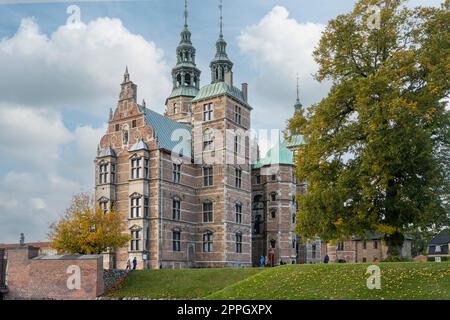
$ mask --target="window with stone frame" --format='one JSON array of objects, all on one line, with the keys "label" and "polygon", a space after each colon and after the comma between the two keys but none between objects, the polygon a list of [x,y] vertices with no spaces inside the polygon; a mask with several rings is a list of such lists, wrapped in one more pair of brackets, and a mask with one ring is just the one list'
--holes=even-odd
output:
[{"label": "window with stone frame", "polygon": [[205,152],[209,152],[214,151],[214,131],[211,129],[207,129],[204,131],[203,138],[203,151]]},{"label": "window with stone frame", "polygon": [[130,247],[131,251],[140,251],[141,247],[140,248],[141,238],[141,231],[139,230],[132,230],[131,233],[131,245]]},{"label": "window with stone frame", "polygon": [[108,166],[109,166],[107,162],[101,162],[99,166],[99,184],[104,184],[108,183]]},{"label": "window with stone frame", "polygon": [[363,243],[363,249],[367,249],[367,241],[364,240]]},{"label": "window with stone frame", "polygon": [[173,220],[177,220],[177,221],[181,220],[181,202],[179,198],[174,198],[172,202],[172,216]]},{"label": "window with stone frame", "polygon": [[242,170],[240,168],[236,168],[235,171],[235,187],[238,188],[242,188]]},{"label": "window with stone frame", "polygon": [[234,139],[234,153],[236,154],[240,154],[241,152],[241,136],[237,133],[236,132]]},{"label": "window with stone frame", "polygon": [[181,250],[181,232],[178,230],[174,230],[172,235],[173,241],[173,251],[180,252]]},{"label": "window with stone frame", "polygon": [[337,247],[337,251],[344,251],[344,242],[338,242]]},{"label": "window with stone frame", "polygon": [[181,181],[181,164],[173,163],[173,182],[176,183],[180,183]]},{"label": "window with stone frame", "polygon": [[213,184],[213,168],[212,166],[208,166],[203,168],[203,186],[205,187],[212,186]]},{"label": "window with stone frame", "polygon": [[130,218],[134,219],[135,218],[140,218],[141,216],[141,196],[137,194],[135,194],[130,197]]},{"label": "window with stone frame", "polygon": [[178,110],[177,105],[175,102],[173,105],[173,113],[174,115],[178,113]]},{"label": "window with stone frame", "polygon": [[238,232],[238,234],[237,232],[235,236],[236,238],[236,253],[242,253],[242,240],[243,238],[242,233]]},{"label": "window with stone frame", "polygon": [[116,165],[112,163],[110,165],[110,183],[115,183],[116,177]]},{"label": "window with stone frame", "polygon": [[144,197],[144,216],[145,218],[149,217],[149,199],[148,197]]},{"label": "window with stone frame", "polygon": [[203,234],[203,252],[208,253],[213,251],[213,233],[209,231]]},{"label": "window with stone frame", "polygon": [[242,111],[241,107],[237,106],[235,106],[235,122],[240,125],[242,124]]},{"label": "window with stone frame", "polygon": [[145,158],[147,159],[144,159],[144,179],[149,179],[150,177],[150,171],[148,170],[150,170],[149,166],[150,168],[150,163],[149,159]]},{"label": "window with stone frame", "polygon": [[443,250],[441,250],[441,246],[440,245],[436,245],[435,247],[435,251],[433,252],[438,253],[439,253]]},{"label": "window with stone frame", "polygon": [[131,161],[131,179],[135,180],[136,179],[140,179],[141,175],[141,158],[133,158]]},{"label": "window with stone frame", "polygon": [[108,199],[104,198],[102,198],[101,200],[100,198],[99,205],[100,209],[105,213],[107,213],[109,211],[108,204],[109,203]]},{"label": "window with stone frame", "polygon": [[317,248],[316,244],[312,244],[311,248],[312,254],[312,258],[315,259],[316,257],[316,252]]},{"label": "window with stone frame", "polygon": [[205,201],[203,204],[203,222],[206,223],[210,223],[214,221],[213,216],[213,203],[210,201]]},{"label": "window with stone frame", "polygon": [[292,223],[295,224],[296,222],[296,212],[293,212],[292,215]]},{"label": "window with stone frame", "polygon": [[212,103],[208,103],[210,104],[205,104],[203,107],[203,121],[209,121],[213,120],[213,107]]},{"label": "window with stone frame", "polygon": [[256,182],[257,185],[261,184],[261,176],[262,175],[258,174],[255,176]]},{"label": "window with stone frame", "polygon": [[271,212],[271,218],[274,219],[276,218],[276,209],[273,209],[269,212]]},{"label": "window with stone frame", "polygon": [[379,241],[375,240],[373,242],[373,247],[374,249],[378,249],[378,242]]},{"label": "window with stone frame", "polygon": [[236,203],[235,206],[235,222],[239,224],[242,224],[242,204],[240,203]]},{"label": "window with stone frame", "polygon": [[270,198],[272,202],[276,201],[277,199],[277,193],[276,192],[272,192],[270,195]]}]

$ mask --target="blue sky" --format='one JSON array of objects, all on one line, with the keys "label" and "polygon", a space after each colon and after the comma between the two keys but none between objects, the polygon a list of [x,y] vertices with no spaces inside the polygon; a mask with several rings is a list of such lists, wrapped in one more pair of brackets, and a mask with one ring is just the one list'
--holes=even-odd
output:
[{"label": "blue sky", "polygon": [[[164,112],[164,100],[170,93],[170,70],[175,62],[175,52],[183,22],[184,0],[92,1],[49,3],[39,3],[5,4],[12,1],[0,0],[0,119],[0,242],[17,241],[22,231],[29,241],[45,240],[49,223],[60,216],[74,193],[93,190],[93,161],[97,144],[104,131],[109,109],[115,107],[125,65],[129,66],[131,77],[138,86],[138,99],[145,99],[150,107],[159,112]],[[229,54],[234,63],[235,83],[249,82],[249,100],[253,107],[252,126],[258,129],[284,129],[286,121],[292,114],[295,97],[296,73],[300,74],[301,100],[306,106],[318,101],[326,95],[329,85],[315,82],[312,76],[317,67],[310,56],[327,21],[339,14],[350,11],[355,1],[350,0],[224,0],[224,32]],[[193,42],[197,49],[197,63],[202,72],[201,85],[209,83],[209,62],[214,55],[218,29],[218,0],[189,0],[189,23]],[[82,27],[74,30],[68,28],[66,8],[73,4],[80,6]],[[409,5],[437,5],[442,1],[432,0],[412,0]]]}]

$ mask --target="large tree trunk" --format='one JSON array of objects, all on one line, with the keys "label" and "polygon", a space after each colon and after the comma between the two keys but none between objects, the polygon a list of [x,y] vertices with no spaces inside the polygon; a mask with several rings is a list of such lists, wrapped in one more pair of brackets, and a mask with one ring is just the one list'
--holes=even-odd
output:
[{"label": "large tree trunk", "polygon": [[384,238],[385,242],[388,247],[387,256],[388,254],[388,259],[391,258],[401,258],[401,252],[404,241],[404,237],[402,233],[398,232],[396,232],[392,234],[385,234]]}]

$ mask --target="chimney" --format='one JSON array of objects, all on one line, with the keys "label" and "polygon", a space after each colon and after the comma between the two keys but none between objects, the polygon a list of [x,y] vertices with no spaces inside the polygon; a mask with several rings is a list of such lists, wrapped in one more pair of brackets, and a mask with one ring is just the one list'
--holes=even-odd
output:
[{"label": "chimney", "polygon": [[20,236],[20,246],[24,246],[25,242],[25,238],[23,233],[21,233]]},{"label": "chimney", "polygon": [[248,102],[248,84],[246,83],[242,83],[242,91],[245,103],[246,102]]},{"label": "chimney", "polygon": [[229,71],[225,73],[225,79],[224,79],[227,84],[232,87],[233,85],[233,72],[231,71]]}]

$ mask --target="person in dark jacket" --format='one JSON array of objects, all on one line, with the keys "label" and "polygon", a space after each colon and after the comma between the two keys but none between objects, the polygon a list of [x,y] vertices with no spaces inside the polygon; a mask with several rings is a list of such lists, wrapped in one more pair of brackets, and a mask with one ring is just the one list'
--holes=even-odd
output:
[{"label": "person in dark jacket", "polygon": [[134,257],[133,262],[133,270],[136,270],[137,266],[137,261],[136,257]]},{"label": "person in dark jacket", "polygon": [[329,258],[328,254],[326,254],[324,258],[324,263],[327,264],[328,264],[330,259]]}]

